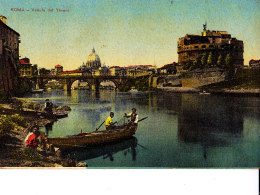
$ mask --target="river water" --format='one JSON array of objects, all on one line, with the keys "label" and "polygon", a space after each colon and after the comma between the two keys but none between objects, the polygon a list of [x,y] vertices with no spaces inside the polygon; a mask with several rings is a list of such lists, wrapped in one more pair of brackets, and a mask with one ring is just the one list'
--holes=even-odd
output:
[{"label": "river water", "polygon": [[[119,167],[162,168],[198,168],[209,167],[214,168],[221,167],[230,168],[259,167],[260,163],[260,154],[259,150],[260,142],[260,98],[258,97],[188,94],[182,93],[162,93],[146,92],[124,93],[104,90],[97,93],[93,91],[77,90],[69,92],[58,90],[53,90],[42,94],[34,94],[25,96],[29,99],[43,104],[45,99],[49,98],[54,104],[70,106],[72,110],[67,118],[60,119],[52,125],[42,128],[50,137],[69,135],[80,133],[81,131],[90,132],[96,129],[109,115],[111,111],[115,112],[115,116],[113,120],[123,124],[123,115],[130,112],[132,107],[135,107],[140,118],[148,116],[148,118],[139,123],[138,130],[133,138],[121,142],[98,147],[86,148],[70,151],[71,155],[78,161],[86,162],[91,167]],[[105,129],[104,125],[99,129]]]}]

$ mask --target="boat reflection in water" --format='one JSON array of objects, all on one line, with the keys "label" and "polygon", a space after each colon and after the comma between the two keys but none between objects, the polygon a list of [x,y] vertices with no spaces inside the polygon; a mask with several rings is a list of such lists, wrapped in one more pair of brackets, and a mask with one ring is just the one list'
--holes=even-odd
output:
[{"label": "boat reflection in water", "polygon": [[113,162],[114,158],[113,155],[121,151],[122,151],[124,155],[127,155],[129,152],[132,156],[132,160],[135,161],[137,153],[136,152],[137,142],[138,142],[136,137],[131,137],[131,138],[118,142],[111,143],[103,145],[84,147],[71,150],[66,150],[62,151],[62,157],[66,158],[65,157],[69,154],[76,160],[79,161],[83,161],[103,156],[103,159],[109,158],[111,162],[112,160]]},{"label": "boat reflection in water", "polygon": [[52,131],[53,130],[53,126],[54,122],[53,120],[52,122],[45,125],[45,129],[46,135],[47,137],[49,135],[49,131]]}]

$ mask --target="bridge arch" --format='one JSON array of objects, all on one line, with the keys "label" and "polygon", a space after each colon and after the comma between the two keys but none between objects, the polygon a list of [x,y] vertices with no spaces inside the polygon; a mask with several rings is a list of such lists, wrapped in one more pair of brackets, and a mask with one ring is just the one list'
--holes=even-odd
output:
[{"label": "bridge arch", "polygon": [[101,83],[106,81],[110,81],[114,83],[116,91],[117,90],[118,90],[121,83],[122,85],[122,81],[119,79],[115,79],[107,77],[103,77],[105,78],[100,78],[96,80],[97,82],[96,88],[97,86],[99,88]]},{"label": "bridge arch", "polygon": [[87,85],[90,90],[92,86],[92,82],[88,81],[90,80],[80,79],[74,79],[76,80],[71,80],[70,85],[71,86],[67,86],[72,89],[75,87],[73,86],[77,80],[79,83],[77,84],[82,84],[84,82],[87,84],[86,87]]}]

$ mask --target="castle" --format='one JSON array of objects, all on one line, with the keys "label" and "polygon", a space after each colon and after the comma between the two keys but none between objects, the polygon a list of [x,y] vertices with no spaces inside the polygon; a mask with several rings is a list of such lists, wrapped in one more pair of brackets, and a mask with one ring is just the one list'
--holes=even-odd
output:
[{"label": "castle", "polygon": [[188,34],[184,37],[179,38],[177,51],[178,55],[178,65],[184,66],[188,63],[195,62],[193,61],[200,59],[204,54],[208,55],[211,53],[214,57],[216,61],[220,55],[224,60],[228,54],[231,56],[234,67],[242,67],[244,64],[243,54],[244,50],[243,41],[237,39],[233,37],[225,31],[212,31],[208,30],[205,23],[203,26],[203,32],[199,35]]}]

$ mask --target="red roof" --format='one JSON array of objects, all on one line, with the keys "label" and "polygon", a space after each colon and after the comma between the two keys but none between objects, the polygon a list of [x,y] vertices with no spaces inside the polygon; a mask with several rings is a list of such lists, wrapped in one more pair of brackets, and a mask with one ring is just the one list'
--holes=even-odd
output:
[{"label": "red roof", "polygon": [[58,73],[61,74],[68,74],[77,73],[81,73],[84,71],[82,70],[68,70],[70,71],[65,71]]},{"label": "red roof", "polygon": [[257,60],[252,59],[248,62],[260,61],[258,60]]},{"label": "red roof", "polygon": [[57,67],[64,67],[62,66],[58,64],[59,65],[54,66]]},{"label": "red roof", "polygon": [[28,63],[23,60],[19,60],[20,64],[29,65],[30,65],[32,64]]}]

